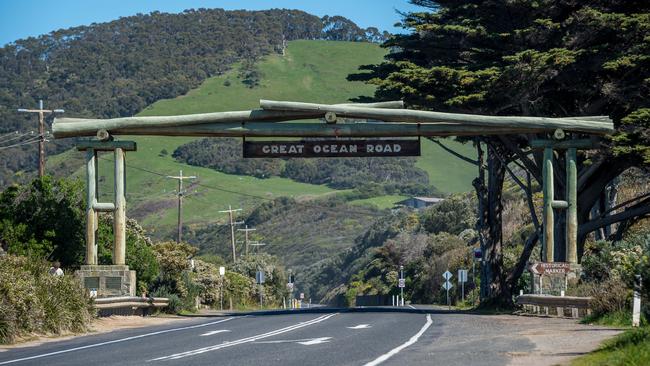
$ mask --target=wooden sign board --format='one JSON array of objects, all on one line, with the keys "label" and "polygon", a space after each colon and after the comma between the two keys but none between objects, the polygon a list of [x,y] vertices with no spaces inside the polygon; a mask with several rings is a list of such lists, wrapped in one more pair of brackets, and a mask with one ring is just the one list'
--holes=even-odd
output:
[{"label": "wooden sign board", "polygon": [[539,263],[534,263],[530,266],[530,270],[535,274],[541,275],[566,274],[571,272],[571,267],[570,263],[562,262],[537,262]]},{"label": "wooden sign board", "polygon": [[420,144],[419,140],[402,140],[394,139],[392,140],[319,140],[297,141],[257,141],[253,142],[245,141],[243,144],[243,158],[309,158],[332,157],[379,157],[412,156],[420,156]]}]

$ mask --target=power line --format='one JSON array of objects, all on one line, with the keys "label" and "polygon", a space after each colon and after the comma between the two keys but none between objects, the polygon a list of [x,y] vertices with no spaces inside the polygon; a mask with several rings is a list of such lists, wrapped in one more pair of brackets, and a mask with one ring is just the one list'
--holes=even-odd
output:
[{"label": "power line", "polygon": [[24,141],[16,144],[5,146],[0,147],[0,150],[4,150],[6,149],[18,147],[33,144],[41,141],[40,140],[38,137],[33,139]]},{"label": "power line", "polygon": [[34,135],[34,131],[30,131],[30,132],[19,134],[21,135],[17,135],[11,138],[9,138],[3,141],[0,142],[2,143],[7,143],[7,142],[15,140],[20,139],[28,135]]}]

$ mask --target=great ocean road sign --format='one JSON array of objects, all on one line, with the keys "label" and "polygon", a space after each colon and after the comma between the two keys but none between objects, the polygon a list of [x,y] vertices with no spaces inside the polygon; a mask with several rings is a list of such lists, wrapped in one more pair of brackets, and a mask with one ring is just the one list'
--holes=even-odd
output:
[{"label": "great ocean road sign", "polygon": [[337,140],[276,141],[243,141],[243,158],[291,158],[346,157],[371,157],[394,156],[420,156],[420,141],[415,139],[367,140],[354,139],[350,140]]}]

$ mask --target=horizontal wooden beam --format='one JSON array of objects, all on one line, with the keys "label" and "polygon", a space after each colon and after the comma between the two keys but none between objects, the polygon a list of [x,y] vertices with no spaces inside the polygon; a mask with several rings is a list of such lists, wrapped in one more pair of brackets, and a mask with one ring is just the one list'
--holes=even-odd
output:
[{"label": "horizontal wooden beam", "polygon": [[[477,127],[443,123],[435,124],[391,123],[375,122],[336,124],[294,122],[270,124],[263,122],[252,122],[248,123],[228,123],[191,125],[179,127],[138,127],[120,128],[109,131],[113,135],[187,136],[226,137],[405,137],[428,136],[469,136],[476,135],[478,130],[483,135],[491,135],[536,132],[544,132],[540,129],[488,128],[477,129]],[[93,131],[86,131],[85,135],[94,135]]]},{"label": "horizontal wooden beam", "polygon": [[388,109],[374,109],[357,106],[343,106],[309,103],[261,100],[260,105],[262,109],[270,111],[299,112],[307,113],[311,112],[336,113],[339,117],[372,119],[390,122],[429,123],[441,122],[456,123],[484,127],[501,127],[541,129],[547,131],[553,131],[557,129],[594,134],[606,134],[614,131],[613,123],[588,120],[582,120],[578,117],[570,118],[558,118],[515,116],[492,116],[448,113],[428,111]]}]

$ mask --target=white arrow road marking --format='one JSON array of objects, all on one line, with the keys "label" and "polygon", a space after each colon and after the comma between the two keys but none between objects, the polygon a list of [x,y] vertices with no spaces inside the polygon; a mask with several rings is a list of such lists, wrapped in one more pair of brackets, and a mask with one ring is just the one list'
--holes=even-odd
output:
[{"label": "white arrow road marking", "polygon": [[209,336],[220,333],[229,332],[231,331],[229,330],[213,330],[215,331],[210,331],[203,334],[200,335],[202,336]]},{"label": "white arrow road marking", "polygon": [[346,328],[351,329],[366,329],[372,327],[368,324],[361,324],[354,326],[350,327],[346,327]]},{"label": "white arrow road marking", "polygon": [[319,338],[312,338],[293,340],[285,340],[267,341],[253,342],[256,344],[270,344],[291,343],[297,343],[303,345],[313,345],[317,344],[326,343],[333,337],[321,337]]},{"label": "white arrow road marking", "polygon": [[80,350],[97,347],[105,345],[123,342],[155,335],[184,330],[204,327],[228,321],[236,318],[236,316],[208,323],[176,328],[163,330],[150,333],[109,341],[73,348],[28,357],[0,362],[0,365],[4,365],[22,361],[31,360]]},{"label": "white arrow road marking", "polygon": [[273,331],[233,341],[228,341],[215,345],[184,352],[178,353],[149,360],[149,361],[174,360],[196,355],[225,348],[247,343],[255,342],[262,339],[285,333],[322,322],[338,314],[339,313],[334,313],[321,316],[317,318]]},{"label": "white arrow road marking", "polygon": [[403,344],[393,349],[387,353],[370,362],[365,364],[364,366],[375,366],[380,364],[384,362],[407,347],[417,342],[420,337],[432,324],[432,319],[429,313],[426,318],[426,322],[422,328],[413,336],[409,340]]}]

